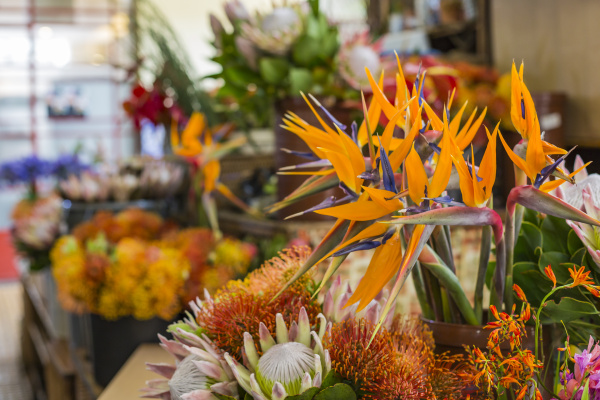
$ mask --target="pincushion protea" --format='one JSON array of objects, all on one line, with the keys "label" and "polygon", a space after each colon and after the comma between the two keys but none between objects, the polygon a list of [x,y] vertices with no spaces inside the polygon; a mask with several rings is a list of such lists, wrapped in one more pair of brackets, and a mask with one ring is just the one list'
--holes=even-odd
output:
[{"label": "pincushion protea", "polygon": [[307,312],[303,307],[299,312],[298,322],[293,321],[288,331],[282,315],[277,313],[276,320],[276,340],[272,337],[264,323],[260,322],[259,329],[260,354],[250,333],[244,332],[244,366],[226,353],[224,357],[231,368],[239,384],[246,392],[251,393],[255,400],[277,400],[284,399],[288,396],[297,395],[313,387],[320,387],[323,379],[331,369],[331,361],[328,350],[324,349],[322,343],[323,337],[330,326],[322,314],[317,317],[320,321],[318,332],[312,331]]},{"label": "pincushion protea", "polygon": [[172,325],[172,332],[175,340],[168,340],[163,335],[158,335],[161,342],[161,346],[176,358],[177,364],[173,365],[164,363],[158,364],[147,363],[147,368],[166,378],[147,381],[147,387],[140,390],[145,393],[140,397],[179,400],[218,400],[214,393],[237,398],[238,394],[237,384],[231,370],[223,357],[222,351],[215,347],[206,335],[198,335],[200,328],[191,317]]}]

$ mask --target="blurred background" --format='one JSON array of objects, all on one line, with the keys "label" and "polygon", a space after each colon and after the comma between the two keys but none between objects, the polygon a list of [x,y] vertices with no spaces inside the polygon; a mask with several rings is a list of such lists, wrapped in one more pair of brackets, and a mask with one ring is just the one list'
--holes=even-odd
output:
[{"label": "blurred background", "polygon": [[[221,179],[244,202],[258,210],[284,197],[298,181],[277,179],[275,169],[295,161],[279,159],[278,148],[296,145],[277,133],[283,110],[302,109],[298,105],[299,91],[312,93],[337,112],[347,114],[349,122],[361,113],[359,90],[369,87],[363,67],[368,66],[375,76],[387,71],[384,89],[394,86],[395,54],[400,55],[407,80],[427,68],[426,95],[441,110],[452,90],[456,90],[457,105],[468,99],[467,113],[487,107],[487,126],[494,126],[498,120],[514,146],[518,137],[510,125],[510,69],[513,61],[526,64],[526,82],[533,95],[542,128],[551,142],[566,149],[578,144],[577,153],[590,162],[600,159],[600,41],[597,28],[600,15],[599,0],[365,0],[277,1],[255,0],[0,0],[0,164],[32,155],[52,161],[68,155],[88,166],[117,165],[120,171],[138,169],[130,160],[135,154],[160,159],[174,153],[169,133],[174,125],[182,130],[195,110],[203,113],[209,126],[231,123],[229,138],[243,137],[248,143],[222,160]],[[0,191],[0,385],[0,399],[46,398],[39,382],[33,384],[12,367],[21,354],[10,343],[19,343],[18,327],[22,317],[22,289],[14,284],[19,268],[10,236],[12,210],[29,189],[21,185],[7,184]],[[246,222],[225,205],[219,205],[221,229],[239,237],[255,236],[260,249],[260,239],[284,235],[274,249],[295,238],[309,244],[322,232],[322,226],[294,225],[284,227],[273,218],[258,222]],[[513,181],[512,167],[506,157],[498,160],[498,190],[493,205],[501,207]],[[457,233],[462,244],[456,253],[460,263],[471,263],[476,252],[469,250],[475,233],[465,230]],[[317,5],[320,14],[301,33],[296,15],[285,10],[306,10]],[[71,196],[73,188],[61,185],[62,207],[67,209],[80,198]],[[180,218],[185,205],[176,202],[160,211]],[[116,189],[104,201],[145,199],[141,194],[120,199]],[[46,177],[37,183],[44,189],[60,184]],[[61,220],[61,232],[66,233],[76,222]],[[600,163],[592,163],[587,171],[597,173]],[[150,193],[137,187],[131,193]],[[59,378],[46,375],[45,381]]]}]

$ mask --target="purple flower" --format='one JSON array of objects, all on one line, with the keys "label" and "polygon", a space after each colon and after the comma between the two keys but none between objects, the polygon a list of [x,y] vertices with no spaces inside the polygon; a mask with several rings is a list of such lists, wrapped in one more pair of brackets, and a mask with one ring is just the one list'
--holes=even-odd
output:
[{"label": "purple flower", "polygon": [[[574,378],[574,376],[572,373],[568,372],[560,372],[560,381],[562,385],[566,385],[568,382]],[[565,375],[566,373],[566,377]]]},{"label": "purple flower", "polygon": [[78,156],[75,154],[64,154],[59,157],[52,165],[51,173],[55,176],[60,180],[66,179],[71,175],[79,176],[82,171],[89,169],[89,165],[82,163]]},{"label": "purple flower", "polygon": [[50,162],[41,159],[34,155],[17,160],[5,163],[0,166],[0,180],[9,184],[24,183],[31,183],[40,178],[50,175],[52,171],[52,165]]},{"label": "purple flower", "polygon": [[575,365],[575,377],[579,382],[584,377],[586,370],[590,364],[591,359],[592,355],[587,349],[584,349],[582,353],[574,355]]}]

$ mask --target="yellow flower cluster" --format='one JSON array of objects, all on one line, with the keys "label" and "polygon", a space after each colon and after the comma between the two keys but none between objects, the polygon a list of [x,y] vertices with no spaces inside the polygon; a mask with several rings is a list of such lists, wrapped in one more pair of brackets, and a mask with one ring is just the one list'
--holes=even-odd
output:
[{"label": "yellow flower cluster", "polygon": [[72,235],[61,237],[56,243],[50,255],[54,275],[58,285],[60,301],[65,309],[75,312],[92,312],[111,320],[131,315],[137,319],[148,319],[156,316],[168,320],[173,319],[185,304],[202,293],[204,289],[215,291],[232,279],[245,276],[256,254],[256,246],[231,238],[216,240],[211,230],[204,228],[194,228],[179,230],[173,225],[163,221],[159,215],[131,208],[116,215],[106,212],[97,213],[92,220],[83,223],[74,229]]},{"label": "yellow flower cluster", "polygon": [[184,287],[190,271],[190,264],[181,250],[133,238],[123,238],[118,242],[111,255],[106,253],[86,251],[81,243],[72,236],[63,236],[51,252],[53,271],[59,290],[59,297],[64,308],[74,312],[90,311],[109,319],[116,319],[130,315],[141,320],[157,316],[166,320],[173,319],[181,309],[181,298],[184,293]]}]

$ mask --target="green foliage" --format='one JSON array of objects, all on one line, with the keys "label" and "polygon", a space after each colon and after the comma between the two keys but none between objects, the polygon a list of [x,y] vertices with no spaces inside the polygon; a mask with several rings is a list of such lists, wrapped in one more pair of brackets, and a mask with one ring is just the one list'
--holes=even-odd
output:
[{"label": "green foliage", "polygon": [[[315,95],[330,96],[341,98],[353,97],[346,85],[337,74],[336,56],[340,46],[337,27],[330,24],[325,15],[319,12],[319,0],[309,0],[310,11],[302,17],[302,31],[285,54],[272,54],[259,48],[248,40],[242,32],[241,23],[234,24],[234,30],[229,32],[222,31],[214,44],[218,54],[212,59],[222,67],[222,71],[209,77],[223,79],[223,85],[216,96],[229,106],[222,106],[229,113],[237,112],[236,124],[243,128],[269,126],[272,122],[272,106],[279,99],[299,96],[300,91],[309,92]],[[236,46],[236,38],[244,40],[245,46]]]},{"label": "green foliage", "polygon": [[[544,270],[549,264],[552,268],[557,280],[557,285],[563,285],[572,281],[569,270],[584,265],[592,270],[591,278],[596,282],[600,282],[600,272],[581,241],[572,228],[562,219],[537,213],[533,211],[526,209],[515,246],[513,272],[513,281],[521,287],[532,307],[538,308],[543,298],[553,287],[552,281],[545,275]],[[590,328],[580,325],[581,319],[597,326],[600,322],[598,311],[594,305],[599,303],[592,295],[582,288],[575,288],[562,290],[550,298],[542,313],[542,323],[557,323],[564,322],[569,333],[578,337],[586,337],[582,330]]]}]

